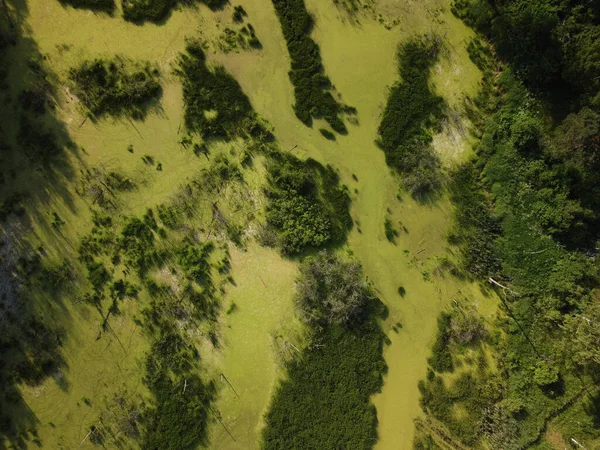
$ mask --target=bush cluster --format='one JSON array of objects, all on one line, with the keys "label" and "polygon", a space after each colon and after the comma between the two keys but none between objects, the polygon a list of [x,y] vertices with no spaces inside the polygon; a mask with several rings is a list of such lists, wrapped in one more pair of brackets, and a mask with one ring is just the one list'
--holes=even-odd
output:
[{"label": "bush cluster", "polygon": [[143,118],[147,108],[147,102],[159,96],[161,92],[158,69],[154,68],[148,63],[140,67],[131,64],[120,58],[105,60],[99,58],[89,61],[85,61],[78,66],[70,70],[69,77],[73,83],[74,92],[91,114],[96,115],[104,113],[114,115],[126,114],[134,118]]},{"label": "bush cluster", "polygon": [[378,144],[384,151],[387,164],[397,170],[403,177],[403,183],[414,197],[422,197],[439,189],[441,185],[440,162],[431,147],[432,136],[431,129],[437,127],[437,123],[442,115],[443,99],[431,92],[429,85],[430,70],[437,60],[441,44],[436,36],[425,36],[411,39],[400,46],[398,53],[399,70],[402,80],[392,86],[378,131],[379,135]]},{"label": "bush cluster", "polygon": [[249,100],[236,80],[221,66],[211,69],[207,64],[205,54],[199,42],[189,41],[186,47],[186,52],[180,55],[176,72],[182,80],[184,97],[186,101],[184,115],[186,126],[190,131],[201,134],[205,139],[212,138],[229,138],[245,124],[246,120],[254,116],[254,112]]},{"label": "bush cluster", "polygon": [[295,254],[309,247],[320,247],[327,244],[342,241],[353,224],[349,213],[350,201],[346,186],[340,184],[337,174],[331,166],[324,167],[312,159],[302,161],[293,156],[285,154],[272,155],[268,163],[269,179],[267,222],[279,233],[281,250],[285,254]]},{"label": "bush cluster", "polygon": [[356,109],[343,105],[336,101],[331,92],[331,82],[325,74],[321,61],[319,47],[310,37],[313,21],[306,8],[304,0],[272,0],[279,18],[292,62],[292,66],[289,75],[295,90],[295,103],[294,108],[297,118],[310,127],[313,118],[324,118],[336,132],[344,134],[347,130],[343,120],[339,117],[346,112],[354,113]]},{"label": "bush cluster", "polygon": [[75,8],[82,8],[100,11],[110,12],[114,11],[116,5],[114,0],[60,0],[62,4],[67,4]]}]

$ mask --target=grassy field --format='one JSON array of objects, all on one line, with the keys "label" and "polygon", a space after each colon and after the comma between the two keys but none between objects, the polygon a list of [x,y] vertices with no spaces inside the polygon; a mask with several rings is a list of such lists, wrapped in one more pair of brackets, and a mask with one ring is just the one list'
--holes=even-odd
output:
[{"label": "grassy field", "polygon": [[[352,214],[356,224],[347,244],[391,311],[386,324],[392,344],[384,351],[389,370],[382,393],[374,399],[379,414],[380,449],[411,448],[414,427],[412,420],[419,415],[417,381],[425,376],[426,360],[435,330],[438,313],[457,295],[465,296],[489,315],[495,299],[485,297],[478,287],[436,273],[440,258],[447,254],[446,237],[452,209],[446,196],[428,204],[419,204],[406,195],[397,198],[399,182],[385,164],[383,152],[374,143],[388,89],[398,78],[395,55],[398,43],[415,33],[436,32],[443,37],[448,49],[433,72],[433,85],[456,113],[433,142],[447,167],[469,154],[468,126],[461,117],[462,97],[475,94],[480,74],[468,58],[464,45],[471,33],[449,12],[449,2],[432,0],[418,2],[382,0],[353,15],[329,1],[307,0],[307,7],[317,20],[312,36],[320,46],[325,69],[343,102],[358,108],[357,123],[349,125],[349,134],[330,142],[319,133],[320,122],[312,128],[305,127],[293,114],[293,89],[288,77],[289,58],[277,17],[269,0],[245,0],[243,4],[263,46],[262,51],[210,52],[208,59],[224,65],[237,79],[258,113],[272,124],[281,149],[334,165],[353,194]],[[183,105],[180,85],[170,70],[187,37],[200,35],[209,42],[217,42],[223,29],[231,24],[231,4],[216,13],[202,6],[177,9],[161,24],[136,25],[108,15],[64,7],[54,0],[31,0],[27,5],[27,22],[34,40],[61,82],[58,116],[65,122],[71,138],[84,149],[72,162],[76,169],[95,166],[126,172],[141,188],[123,195],[123,211],[134,215],[167,199],[183,182],[202,169],[204,161],[179,144]],[[297,268],[294,261],[281,259],[275,252],[250,244],[246,252],[231,247],[232,276],[235,284],[227,289],[224,311],[234,302],[238,309],[220,318],[224,347],[206,358],[211,362],[210,374],[221,381],[216,406],[222,418],[212,424],[212,445],[214,449],[258,448],[258,434],[272,389],[278,378],[277,349],[272,334],[293,335],[297,329],[291,300]],[[148,345],[139,328],[130,321],[138,306],[129,303],[113,326],[115,334],[95,341],[98,319],[93,312],[66,300],[65,309],[56,315],[69,333],[63,350],[67,368],[38,387],[24,389],[25,398],[37,417],[39,438],[45,448],[77,448],[96,418],[104,400],[123,387],[142,396],[146,395],[140,381],[141,357]],[[144,122],[121,119],[86,120],[65,85],[67,69],[88,57],[114,54],[157,63],[162,73],[163,93]],[[61,183],[65,195],[59,195],[57,187],[43,186],[50,201],[38,211],[41,217],[55,210],[65,221],[64,238],[41,224],[36,231],[39,242],[75,256],[64,241],[74,242],[90,228],[88,206],[74,194],[75,179]],[[385,219],[389,217],[401,232],[395,243],[388,242],[383,231]],[[164,166],[161,172],[142,163],[142,155],[150,155]],[[404,327],[397,333],[391,329],[399,321]],[[407,291],[403,298],[397,292],[401,284]],[[90,407],[81,401],[89,398]]]}]

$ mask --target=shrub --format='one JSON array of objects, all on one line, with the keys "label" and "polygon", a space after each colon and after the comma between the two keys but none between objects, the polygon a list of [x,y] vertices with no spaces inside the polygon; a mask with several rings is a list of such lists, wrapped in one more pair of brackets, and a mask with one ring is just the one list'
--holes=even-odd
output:
[{"label": "shrub", "polygon": [[452,358],[452,354],[449,347],[450,339],[451,315],[447,313],[442,313],[438,319],[438,329],[435,342],[432,348],[432,353],[428,361],[431,367],[438,372],[454,372],[454,366]]},{"label": "shrub", "polygon": [[310,127],[313,118],[324,118],[337,133],[346,133],[347,130],[340,116],[344,112],[353,110],[336,101],[330,91],[331,83],[329,79],[324,73],[324,69],[321,62],[319,47],[310,37],[312,25],[312,19],[308,13],[303,0],[272,0],[279,18],[292,62],[292,66],[289,75],[294,87],[296,101],[294,108],[297,118]]},{"label": "shrub", "polygon": [[232,19],[236,22],[243,22],[245,16],[247,18],[247,14],[242,5],[237,5],[234,7],[234,11],[232,15]]},{"label": "shrub", "polygon": [[432,134],[428,129],[436,126],[436,121],[441,118],[443,102],[442,98],[432,93],[429,87],[429,72],[437,60],[440,44],[438,37],[425,36],[407,41],[400,46],[398,53],[399,71],[403,80],[392,86],[378,131],[380,136],[377,142],[384,152],[387,164],[397,170],[403,177],[404,185],[414,197],[422,197],[439,189],[441,185],[440,162],[431,147]]},{"label": "shrub", "polygon": [[308,247],[319,247],[329,243],[342,241],[353,224],[349,213],[350,199],[346,187],[339,184],[338,176],[331,166],[324,167],[314,160],[302,161],[290,155],[273,155],[268,163],[269,179],[268,203],[266,216],[268,224],[280,234],[281,251],[285,254],[297,253]]},{"label": "shrub", "polygon": [[[377,440],[377,422],[376,411],[371,402],[371,396],[380,390],[386,367],[382,354],[385,335],[378,324],[378,317],[384,308],[380,302],[369,295],[359,266],[344,262],[332,254],[322,253],[304,264],[298,286],[298,298],[311,297],[300,301],[308,308],[314,308],[322,312],[323,320],[316,322],[310,317],[314,345],[304,350],[301,355],[287,364],[288,377],[276,388],[271,406],[265,418],[266,425],[262,433],[263,449],[288,449],[292,448],[313,449],[371,449]],[[360,310],[358,314],[339,313],[349,308]],[[325,286],[325,292],[319,292],[319,286]],[[343,273],[349,270],[351,274]]]},{"label": "shrub", "polygon": [[199,42],[189,41],[186,47],[186,52],[179,56],[176,72],[182,80],[184,98],[186,99],[184,116],[186,127],[191,131],[201,134],[205,139],[218,137],[228,139],[243,126],[245,120],[253,117],[254,113],[250,102],[235,79],[222,67],[217,67],[212,70],[206,65],[206,57]]},{"label": "shrub", "polygon": [[326,129],[322,128],[318,130],[325,138],[332,141],[336,139],[334,134],[330,131]]},{"label": "shrub", "polygon": [[79,66],[69,71],[69,77],[73,83],[74,93],[88,109],[92,114],[97,115],[104,113],[112,115],[117,115],[125,114],[135,118],[142,118],[145,114],[148,100],[158,97],[161,91],[161,87],[158,81],[159,71],[148,63],[140,65],[127,63],[122,58],[115,58],[111,60],[96,59],[89,61],[85,61]]},{"label": "shrub", "polygon": [[356,263],[343,261],[333,253],[322,251],[315,256],[304,261],[300,269],[301,276],[297,284],[296,303],[299,309],[301,317],[307,323],[324,325],[329,324],[347,324],[364,319],[367,305],[375,298],[370,288],[364,281],[361,266]]},{"label": "shrub", "polygon": [[110,12],[114,11],[115,7],[115,0],[59,0],[62,4],[67,4],[75,8],[82,8],[94,10]]}]

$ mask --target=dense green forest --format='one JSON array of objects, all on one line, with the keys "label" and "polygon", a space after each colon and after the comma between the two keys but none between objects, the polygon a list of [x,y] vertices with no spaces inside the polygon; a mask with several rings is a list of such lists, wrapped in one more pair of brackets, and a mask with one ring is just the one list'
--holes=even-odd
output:
[{"label": "dense green forest", "polygon": [[[598,269],[596,260],[599,225],[597,163],[599,117],[596,102],[599,88],[595,79],[598,9],[581,2],[525,1],[490,2],[482,1],[457,1],[453,11],[482,33],[487,42],[475,40],[468,45],[471,58],[485,72],[481,94],[471,105],[472,120],[479,126],[476,158],[457,168],[451,177],[450,194],[456,207],[455,224],[449,240],[460,248],[462,264],[467,276],[485,282],[501,296],[503,313],[498,316],[491,333],[480,333],[471,361],[464,369],[464,342],[456,336],[456,321],[461,319],[461,310],[450,311],[440,318],[438,336],[430,359],[431,373],[420,385],[423,409],[446,425],[454,437],[470,446],[484,440],[493,448],[549,448],[544,435],[551,420],[560,415],[569,418],[558,422],[563,437],[581,442],[598,442],[598,345],[592,344],[598,336]],[[457,363],[462,367],[450,386],[437,375],[454,370]],[[490,369],[484,354],[488,345],[494,353],[496,369]],[[469,412],[468,416],[456,416],[457,407]],[[419,438],[414,445],[422,449],[426,439]]]}]

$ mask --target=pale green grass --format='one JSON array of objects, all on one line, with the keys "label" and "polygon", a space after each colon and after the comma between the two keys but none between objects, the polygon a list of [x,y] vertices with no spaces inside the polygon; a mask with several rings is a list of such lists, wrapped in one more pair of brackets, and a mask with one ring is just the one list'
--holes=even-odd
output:
[{"label": "pale green grass", "polygon": [[289,331],[290,324],[295,324],[293,303],[294,281],[297,275],[296,263],[281,258],[275,250],[262,248],[252,243],[246,252],[231,248],[232,275],[235,283],[228,291],[226,309],[234,302],[236,310],[223,318],[223,352],[216,355],[218,376],[222,373],[232,386],[223,379],[219,380],[220,394],[215,407],[221,413],[223,422],[235,440],[225,430],[221,424],[213,424],[212,440],[213,449],[240,449],[257,448],[259,444],[259,433],[262,419],[270,400],[271,391],[280,373],[278,353],[272,342],[274,335]]}]

